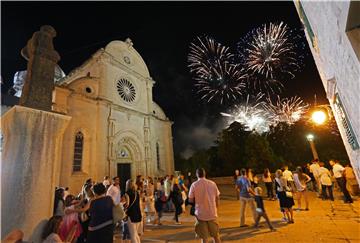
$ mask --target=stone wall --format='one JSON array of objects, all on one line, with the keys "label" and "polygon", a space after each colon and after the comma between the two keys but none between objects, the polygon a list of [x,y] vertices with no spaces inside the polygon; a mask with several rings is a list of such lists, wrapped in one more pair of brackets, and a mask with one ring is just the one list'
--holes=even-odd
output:
[{"label": "stone wall", "polygon": [[[294,0],[295,4],[301,20],[305,27],[306,36],[326,92],[331,106],[334,112],[335,118],[348,155],[357,177],[360,182],[360,149],[352,147],[349,143],[346,134],[347,131],[342,124],[342,117],[336,112],[335,105],[335,93],[340,98],[352,128],[354,136],[358,143],[360,142],[360,103],[359,99],[360,87],[360,64],[356,54],[360,52],[357,45],[352,45],[347,32],[350,5],[356,3],[348,1],[336,1],[332,2],[312,1],[302,1]],[[359,32],[359,28],[352,30]]]}]

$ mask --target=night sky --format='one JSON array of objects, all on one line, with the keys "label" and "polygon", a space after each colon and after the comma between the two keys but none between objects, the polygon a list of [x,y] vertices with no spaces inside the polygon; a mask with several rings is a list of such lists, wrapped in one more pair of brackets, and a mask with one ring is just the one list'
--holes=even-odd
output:
[{"label": "night sky", "polygon": [[[192,77],[187,66],[187,57],[190,42],[198,35],[210,35],[223,44],[235,48],[237,41],[249,31],[265,23],[282,21],[301,32],[302,27],[293,2],[145,2],[5,2],[1,1],[1,74],[4,85],[2,93],[12,86],[12,81],[15,71],[26,69],[26,61],[21,57],[20,52],[34,31],[38,31],[41,25],[49,24],[55,28],[58,35],[54,40],[54,44],[61,57],[59,64],[66,74],[80,65],[94,53],[112,40],[124,40],[129,36],[133,42],[134,47],[144,59],[152,77],[156,82],[153,91],[154,99],[164,110],[167,116],[173,121],[174,148],[176,153],[181,152],[186,156],[196,149],[210,147],[220,129],[224,128],[224,122],[219,113],[227,108],[222,105],[203,103],[195,94]],[[282,96],[300,96],[307,102],[313,103],[315,93],[319,103],[327,103],[323,87],[305,38],[306,47],[304,51],[305,59],[303,70],[285,84],[286,89]]]}]

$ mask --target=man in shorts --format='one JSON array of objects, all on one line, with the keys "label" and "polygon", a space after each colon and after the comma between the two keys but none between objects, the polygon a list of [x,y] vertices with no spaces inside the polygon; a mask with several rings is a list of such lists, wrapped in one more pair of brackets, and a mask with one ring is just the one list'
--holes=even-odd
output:
[{"label": "man in shorts", "polygon": [[190,203],[195,203],[195,216],[197,220],[195,227],[195,232],[201,239],[203,243],[207,243],[210,237],[214,238],[216,243],[220,243],[219,225],[217,221],[217,208],[219,204],[219,197],[220,193],[218,189],[216,184],[212,181],[205,178],[205,170],[202,168],[198,168],[196,173],[198,180],[191,185],[188,198]]}]

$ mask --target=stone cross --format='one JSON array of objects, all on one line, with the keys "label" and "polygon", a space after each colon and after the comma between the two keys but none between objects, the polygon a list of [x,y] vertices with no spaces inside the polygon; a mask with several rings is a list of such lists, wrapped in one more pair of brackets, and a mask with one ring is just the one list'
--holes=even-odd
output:
[{"label": "stone cross", "polygon": [[52,94],[54,87],[55,66],[60,59],[59,54],[55,51],[52,40],[56,36],[56,32],[54,28],[48,25],[41,26],[40,31],[35,32],[32,37],[27,43],[27,45],[20,51],[23,57],[28,60],[27,69],[27,73],[19,104],[20,105],[36,109],[47,111],[51,111],[52,101]]}]

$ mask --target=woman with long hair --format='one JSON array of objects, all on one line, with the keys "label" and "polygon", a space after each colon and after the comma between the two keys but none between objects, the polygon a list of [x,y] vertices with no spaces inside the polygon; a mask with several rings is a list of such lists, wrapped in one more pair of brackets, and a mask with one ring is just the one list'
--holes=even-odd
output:
[{"label": "woman with long hair", "polygon": [[110,196],[106,196],[106,187],[102,183],[98,183],[93,186],[93,190],[95,197],[90,203],[90,210],[89,208],[90,216],[90,220],[88,230],[87,242],[90,243],[113,243],[113,210],[114,204],[112,199]]},{"label": "woman with long hair", "polygon": [[294,205],[294,201],[292,196],[290,192],[290,188],[288,187],[286,178],[282,176],[282,172],[281,170],[277,170],[275,174],[276,178],[275,179],[275,183],[277,190],[277,196],[279,200],[281,209],[284,211],[287,217],[288,223],[294,223],[292,206]]},{"label": "woman with long hair", "polygon": [[306,207],[305,210],[308,211],[309,209],[309,204],[307,190],[307,183],[312,180],[311,179],[307,174],[303,173],[302,169],[299,165],[296,169],[296,172],[293,176],[296,189],[297,199],[297,210],[301,210],[301,198],[304,197]]},{"label": "woman with long hair", "polygon": [[65,214],[63,217],[63,221],[62,225],[60,229],[60,235],[62,239],[65,239],[66,235],[68,235],[72,228],[76,227],[74,238],[75,242],[79,236],[80,236],[82,232],[82,228],[79,221],[79,213],[84,212],[88,209],[88,207],[84,207],[84,208],[79,207],[80,203],[80,201],[75,200],[74,196],[70,194],[65,199]]},{"label": "woman with long hair", "polygon": [[141,223],[142,221],[142,216],[140,206],[140,195],[138,191],[137,192],[136,187],[134,183],[130,178],[126,183],[125,195],[126,201],[125,205],[125,210],[128,217],[127,223],[130,234],[131,242],[134,243],[139,243],[141,242],[139,234],[140,236],[143,232],[143,228]]},{"label": "woman with long hair", "polygon": [[267,191],[267,195],[270,200],[272,200],[274,199],[273,186],[273,182],[271,176],[271,174],[268,168],[267,167],[264,171],[263,178],[263,180],[265,184]]},{"label": "woman with long hair", "polygon": [[64,216],[65,204],[63,197],[64,197],[64,189],[62,188],[57,188],[55,191],[54,209],[53,214],[55,216]]},{"label": "woman with long hair", "polygon": [[71,230],[64,240],[64,241],[60,238],[59,234],[60,228],[62,224],[62,217],[60,216],[54,216],[49,219],[49,220],[45,226],[43,231],[42,233],[42,237],[43,243],[55,243],[72,242],[74,235],[75,230],[73,229]]}]

